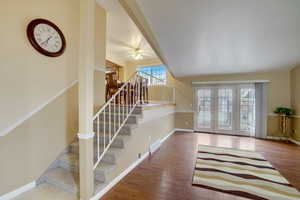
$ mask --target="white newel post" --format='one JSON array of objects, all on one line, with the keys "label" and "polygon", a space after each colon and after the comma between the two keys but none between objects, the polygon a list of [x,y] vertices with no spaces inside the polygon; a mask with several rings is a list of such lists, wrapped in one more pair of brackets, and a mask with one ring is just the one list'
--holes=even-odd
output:
[{"label": "white newel post", "polygon": [[93,98],[94,71],[95,61],[94,57],[95,51],[95,0],[80,0],[80,34],[79,57],[79,66],[78,70],[79,86],[79,131],[78,135],[79,141],[79,159],[80,171],[79,169],[80,177],[80,200],[88,200],[93,196],[94,192],[94,188],[93,157],[93,135],[94,137],[93,128],[93,113],[94,105]]}]

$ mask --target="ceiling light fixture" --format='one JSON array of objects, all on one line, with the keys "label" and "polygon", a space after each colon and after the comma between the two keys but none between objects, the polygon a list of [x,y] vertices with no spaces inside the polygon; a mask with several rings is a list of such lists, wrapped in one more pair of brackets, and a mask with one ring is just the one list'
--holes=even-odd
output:
[{"label": "ceiling light fixture", "polygon": [[138,48],[136,49],[135,49],[131,56],[132,56],[132,58],[136,60],[140,60],[144,58],[143,57],[141,50]]}]

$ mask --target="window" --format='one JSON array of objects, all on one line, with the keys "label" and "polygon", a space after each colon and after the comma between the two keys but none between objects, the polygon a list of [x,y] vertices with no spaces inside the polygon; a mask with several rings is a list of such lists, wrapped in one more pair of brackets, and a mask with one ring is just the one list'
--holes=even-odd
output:
[{"label": "window", "polygon": [[[166,79],[167,77],[166,70],[165,66],[164,66],[160,65],[162,66],[158,66],[140,67],[139,66],[138,71],[141,72],[141,76],[144,76],[148,78],[150,75],[149,83],[148,83],[149,85],[162,84],[166,84]],[[160,79],[161,81],[157,80]]]}]

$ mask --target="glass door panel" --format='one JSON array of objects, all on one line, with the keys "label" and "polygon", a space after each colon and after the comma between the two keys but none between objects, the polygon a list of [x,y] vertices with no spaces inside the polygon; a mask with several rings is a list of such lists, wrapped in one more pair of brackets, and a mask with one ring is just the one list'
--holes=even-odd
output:
[{"label": "glass door panel", "polygon": [[197,105],[196,124],[196,129],[199,130],[208,130],[212,129],[212,89],[210,88],[198,88],[196,94],[197,92]]},{"label": "glass door panel", "polygon": [[206,132],[222,133],[227,134],[246,135],[248,136],[255,131],[255,90],[253,85],[242,85],[219,86],[203,87],[195,89],[196,106],[195,119],[195,130]]},{"label": "glass door panel", "polygon": [[249,135],[255,131],[255,89],[253,88],[240,88],[239,91],[239,104],[240,102],[239,109],[240,107],[239,115],[240,113],[239,120],[239,130],[240,132],[244,132],[245,134]]},{"label": "glass door panel", "polygon": [[218,99],[217,106],[218,119],[217,120],[217,129],[220,130],[233,130],[233,89],[231,88],[218,88],[217,99]]}]

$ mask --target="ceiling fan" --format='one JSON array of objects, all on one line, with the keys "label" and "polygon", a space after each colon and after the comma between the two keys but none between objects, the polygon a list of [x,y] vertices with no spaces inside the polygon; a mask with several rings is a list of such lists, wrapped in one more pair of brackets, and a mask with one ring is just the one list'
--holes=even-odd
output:
[{"label": "ceiling fan", "polygon": [[126,42],[119,40],[115,38],[110,38],[110,42],[116,47],[118,47],[115,49],[121,49],[119,50],[123,53],[117,55],[124,57],[122,56],[126,56],[126,58],[128,58],[136,60],[141,60],[145,58],[154,58],[157,56],[156,55],[150,46],[145,39],[140,37],[135,37],[137,38],[134,38],[130,41],[126,43]]},{"label": "ceiling fan", "polygon": [[131,49],[128,56],[134,59],[135,60],[141,60],[146,57],[152,57],[154,53],[152,49],[151,49],[144,39],[141,38],[137,45],[134,45],[137,47],[131,47]]}]

